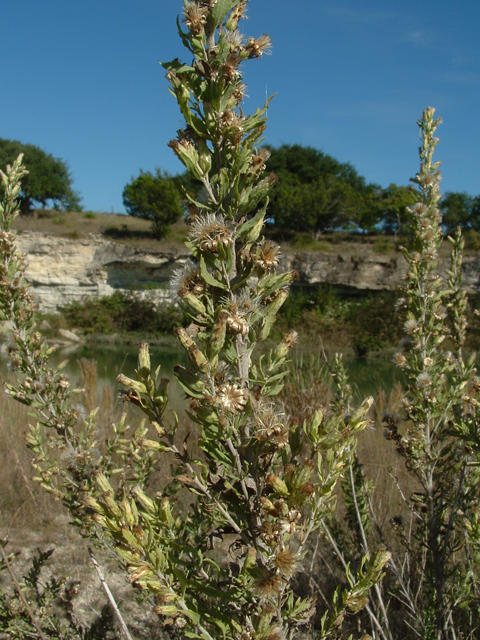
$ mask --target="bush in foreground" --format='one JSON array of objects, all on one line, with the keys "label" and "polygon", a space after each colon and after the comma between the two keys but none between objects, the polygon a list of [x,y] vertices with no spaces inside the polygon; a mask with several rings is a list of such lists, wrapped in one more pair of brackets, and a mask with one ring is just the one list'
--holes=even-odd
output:
[{"label": "bush in foreground", "polygon": [[[236,29],[247,3],[236,0],[185,3],[184,14],[187,32],[179,31],[183,42],[194,58],[193,66],[176,60],[163,66],[187,124],[170,146],[204,189],[201,200],[191,198],[188,246],[196,260],[177,276],[178,294],[192,324],[176,331],[190,364],[174,372],[188,399],[188,414],[197,427],[199,455],[186,438],[178,440],[178,417],[168,410],[167,380],[160,378],[160,367],[152,368],[147,343],[141,344],[135,380],[120,374],[126,400],[141,409],[147,420],[131,435],[124,418],[115,425],[103,450],[98,447],[95,410],[82,419],[65,375],[48,367],[49,347],[35,329],[33,302],[24,282],[24,259],[16,252],[10,224],[19,212],[15,202],[23,172],[20,159],[4,174],[5,196],[0,210],[4,231],[0,237],[4,256],[0,302],[1,318],[10,322],[12,364],[22,375],[7,391],[36,414],[27,436],[36,474],[43,487],[64,503],[82,535],[104,544],[172,634],[197,639],[279,640],[296,636],[302,627],[318,638],[340,638],[343,632],[386,640],[410,635],[428,640],[450,640],[475,636],[479,625],[480,524],[478,514],[480,450],[478,384],[472,360],[465,362],[462,353],[465,330],[465,298],[461,286],[461,237],[454,238],[452,267],[447,284],[435,272],[440,238],[438,165],[432,163],[435,124],[433,109],[427,109],[419,122],[422,140],[417,202],[412,208],[414,247],[405,253],[408,265],[404,298],[408,344],[396,359],[409,381],[403,404],[404,423],[389,419],[388,433],[420,489],[404,500],[413,521],[407,529],[394,517],[398,539],[393,558],[383,545],[387,539],[380,521],[371,515],[369,492],[355,457],[356,437],[368,424],[369,398],[357,408],[351,407],[351,390],[338,356],[331,367],[338,392],[328,407],[319,405],[302,424],[285,414],[279,398],[287,372],[287,356],[296,336],[292,331],[270,350],[258,348],[269,336],[294,274],[277,274],[279,248],[261,235],[272,178],[262,178],[266,154],[256,147],[264,131],[268,104],[249,117],[239,109],[245,90],[239,69],[242,60],[259,57],[271,46],[268,36],[245,39]],[[328,599],[315,601],[317,586],[309,574],[307,560],[316,530],[332,545],[341,570],[333,572]],[[175,468],[163,490],[151,492],[149,480],[156,469],[171,463]],[[342,480],[346,533],[334,515],[336,488]],[[189,492],[188,512],[180,512],[176,496],[180,487]],[[381,581],[388,562],[388,589],[382,590]],[[455,348],[445,353],[442,345],[447,335]],[[348,619],[358,613],[358,627]]]}]

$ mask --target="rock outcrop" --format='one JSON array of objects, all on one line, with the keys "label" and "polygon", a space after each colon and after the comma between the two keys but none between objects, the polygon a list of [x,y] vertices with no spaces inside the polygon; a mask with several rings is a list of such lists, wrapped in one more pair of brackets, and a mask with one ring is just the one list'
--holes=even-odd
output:
[{"label": "rock outcrop", "polygon": [[[26,274],[38,298],[41,310],[45,312],[55,312],[70,302],[110,295],[115,291],[133,291],[156,302],[170,298],[169,280],[174,270],[181,267],[190,257],[188,249],[162,249],[145,251],[140,248],[107,240],[101,236],[91,236],[85,239],[74,240],[31,232],[24,232],[18,236],[18,248],[28,255],[28,266]],[[343,243],[338,245],[338,250],[314,252],[284,252],[281,263],[281,270],[294,269],[299,273],[298,285],[326,283],[359,291],[393,289],[400,285],[405,266],[403,255],[399,252],[387,255],[376,254],[369,245],[358,243]],[[464,259],[465,284],[470,291],[477,291],[479,287],[480,269],[480,257],[469,254]],[[446,271],[450,265],[445,258],[441,263],[441,270]]]},{"label": "rock outcrop", "polygon": [[91,236],[85,239],[73,240],[31,232],[25,232],[18,236],[18,249],[27,255],[28,263],[26,275],[38,299],[41,310],[45,312],[55,312],[70,302],[110,295],[116,290],[135,291],[143,296],[159,301],[169,297],[170,293],[168,283],[173,270],[183,264],[189,257],[188,251],[166,251],[146,252],[135,247],[106,240],[100,236]]}]

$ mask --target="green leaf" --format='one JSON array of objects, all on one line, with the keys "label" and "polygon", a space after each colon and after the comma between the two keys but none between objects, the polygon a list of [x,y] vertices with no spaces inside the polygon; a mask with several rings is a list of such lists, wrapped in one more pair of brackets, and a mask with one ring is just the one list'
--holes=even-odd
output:
[{"label": "green leaf", "polygon": [[227,286],[216,279],[208,270],[203,255],[200,255],[200,271],[201,275],[207,284],[227,291]]},{"label": "green leaf", "polygon": [[251,243],[256,241],[260,234],[263,224],[266,211],[269,201],[268,196],[265,202],[261,209],[250,219],[238,228],[237,232],[240,239],[245,242]]},{"label": "green leaf", "polygon": [[189,618],[194,625],[198,625],[200,621],[201,618],[199,614],[190,610],[182,610],[182,614]]},{"label": "green leaf", "polygon": [[212,12],[213,28],[217,29],[223,21],[224,21],[230,10],[237,6],[240,0],[217,0]]}]

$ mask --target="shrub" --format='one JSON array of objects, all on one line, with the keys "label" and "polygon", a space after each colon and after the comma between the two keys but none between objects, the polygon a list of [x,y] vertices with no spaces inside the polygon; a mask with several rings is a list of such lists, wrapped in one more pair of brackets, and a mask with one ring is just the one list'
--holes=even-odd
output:
[{"label": "shrub", "polygon": [[350,526],[358,531],[358,553],[365,553],[372,541],[383,540],[393,551],[386,588],[377,586],[375,611],[382,621],[382,638],[422,637],[426,640],[450,640],[477,636],[480,625],[478,613],[480,578],[480,525],[478,516],[480,443],[478,432],[480,383],[474,366],[475,355],[465,359],[463,352],[466,336],[466,295],[462,287],[462,242],[460,229],[452,240],[452,262],[446,283],[438,273],[438,251],[442,242],[441,217],[438,209],[440,172],[432,157],[438,139],[433,136],[440,119],[434,119],[434,109],[428,108],[418,123],[421,131],[420,170],[413,180],[416,185],[417,203],[411,207],[413,244],[410,250],[405,250],[407,266],[403,296],[398,302],[408,315],[403,327],[408,337],[394,359],[408,381],[399,413],[384,415],[386,435],[404,461],[409,477],[406,487],[395,480],[404,504],[403,510],[393,515],[388,524],[378,516],[378,509],[373,506],[371,491],[361,474],[351,467],[349,484],[345,486],[347,510],[351,509]]},{"label": "shrub", "polygon": [[[95,411],[82,420],[72,398],[66,376],[48,366],[49,347],[35,329],[32,299],[24,284],[22,259],[15,250],[11,224],[19,211],[14,202],[23,172],[20,158],[3,177],[6,195],[0,211],[5,230],[0,239],[6,260],[2,265],[1,319],[12,323],[10,353],[22,377],[8,388],[10,394],[36,412],[36,422],[27,433],[35,470],[43,486],[66,505],[82,534],[105,544],[146,601],[177,636],[210,640],[217,638],[291,638],[312,619],[316,603],[312,593],[303,593],[296,587],[312,534],[322,526],[335,504],[335,487],[352,460],[357,434],[366,427],[371,398],[354,410],[340,398],[328,409],[318,406],[309,420],[296,426],[285,418],[278,396],[286,376],[287,353],[297,337],[290,331],[277,346],[262,352],[257,347],[267,339],[294,275],[276,273],[280,248],[261,236],[272,178],[262,178],[266,154],[256,146],[265,130],[267,104],[248,117],[240,109],[245,90],[239,69],[242,60],[258,58],[271,46],[267,35],[246,39],[236,30],[247,4],[233,0],[210,3],[186,2],[183,14],[188,32],[179,31],[183,42],[196,61],[192,67],[175,60],[163,66],[187,124],[169,146],[204,188],[201,200],[190,199],[189,247],[196,261],[177,274],[178,294],[192,321],[188,329],[177,329],[178,338],[189,359],[189,367],[176,366],[175,374],[188,399],[188,415],[197,426],[200,455],[193,455],[188,439],[177,439],[178,416],[168,410],[167,380],[160,378],[160,367],[152,369],[147,343],[140,346],[136,380],[120,374],[125,400],[140,408],[147,420],[131,435],[124,419],[114,425],[103,454],[97,446]],[[336,637],[347,615],[354,615],[368,603],[368,590],[381,579],[390,554],[381,548],[345,570],[345,575],[318,621],[318,638]],[[162,491],[151,492],[149,481],[155,470],[173,461],[177,468]],[[190,494],[189,512],[178,510],[177,492],[182,486]]]},{"label": "shrub", "polygon": [[51,549],[45,552],[38,550],[32,560],[30,568],[21,579],[17,580],[13,570],[14,554],[8,554],[3,550],[7,545],[5,541],[0,540],[0,572],[10,573],[14,587],[10,590],[0,590],[0,630],[7,633],[10,640],[22,640],[26,638],[41,638],[41,640],[56,640],[60,638],[67,640],[119,640],[121,636],[115,628],[114,616],[111,607],[105,606],[98,617],[87,627],[79,623],[74,614],[73,599],[78,589],[78,582],[53,577],[47,578],[44,570],[54,550]]},{"label": "shrub", "polygon": [[173,330],[186,324],[186,317],[183,311],[173,304],[169,303],[161,303],[157,305],[151,301],[142,299],[135,295],[117,291],[110,296],[78,302],[72,302],[61,310],[63,315],[70,326],[83,329],[88,332],[102,333],[125,332],[166,333],[172,334]]}]

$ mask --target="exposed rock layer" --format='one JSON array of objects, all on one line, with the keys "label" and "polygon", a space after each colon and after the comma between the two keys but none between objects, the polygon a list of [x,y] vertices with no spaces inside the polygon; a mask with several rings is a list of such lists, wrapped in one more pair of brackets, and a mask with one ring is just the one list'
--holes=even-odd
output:
[{"label": "exposed rock layer", "polygon": [[[157,301],[171,298],[168,283],[173,271],[183,265],[190,255],[187,249],[159,249],[155,251],[145,251],[140,248],[107,240],[100,236],[91,236],[85,239],[75,240],[45,235],[34,232],[24,232],[18,236],[18,248],[28,256],[27,276],[39,301],[41,310],[45,312],[55,312],[71,301],[100,297],[111,294],[115,291],[134,291],[143,296]],[[338,244],[338,250],[319,252],[285,252],[282,258],[281,270],[294,269],[299,273],[298,284],[311,284],[328,283],[340,287],[348,287],[354,290],[370,290],[393,289],[400,285],[405,266],[403,255],[399,252],[388,255],[377,254],[367,244]],[[466,255],[464,262],[465,285],[472,291],[479,290],[480,260],[477,255]],[[442,271],[448,269],[448,259],[441,262]]]}]

